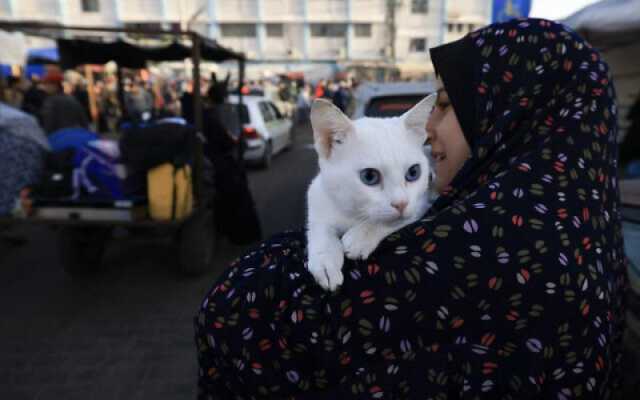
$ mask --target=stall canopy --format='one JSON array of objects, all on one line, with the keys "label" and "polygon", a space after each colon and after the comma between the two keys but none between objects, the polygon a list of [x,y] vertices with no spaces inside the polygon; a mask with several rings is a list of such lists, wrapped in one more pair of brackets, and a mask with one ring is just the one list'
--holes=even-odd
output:
[{"label": "stall canopy", "polygon": [[605,61],[609,64],[616,88],[619,112],[619,140],[623,140],[630,123],[629,112],[633,104],[640,99],[640,35],[640,0],[604,0],[586,7],[565,19],[563,22],[586,38],[594,47],[600,51]]},{"label": "stall canopy", "polygon": [[618,47],[635,42],[637,43],[640,39],[640,0],[604,0],[586,7],[565,19],[564,23],[580,33],[595,46],[603,50],[614,47]]},{"label": "stall canopy", "polygon": [[[110,61],[116,62],[119,66],[129,68],[144,68],[147,61],[181,61],[192,56],[192,48],[176,42],[161,46],[147,46],[135,45],[123,40],[119,40],[109,43],[98,42],[90,40],[78,40],[58,39],[57,44],[62,68],[72,68],[84,64],[104,64]],[[200,46],[200,53],[203,60],[218,62],[230,60],[244,60],[244,56],[219,45],[214,41],[202,38]]]}]

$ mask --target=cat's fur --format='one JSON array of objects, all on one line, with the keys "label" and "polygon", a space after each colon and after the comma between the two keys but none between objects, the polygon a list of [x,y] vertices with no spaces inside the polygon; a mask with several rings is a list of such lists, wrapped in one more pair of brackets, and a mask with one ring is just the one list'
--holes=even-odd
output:
[{"label": "cat's fur", "polygon": [[[327,100],[315,100],[312,106],[311,115],[315,146],[319,159],[320,172],[310,185],[308,192],[308,268],[318,283],[325,289],[334,290],[343,283],[342,268],[345,254],[349,259],[366,259],[387,235],[421,218],[429,206],[428,193],[430,165],[423,149],[427,136],[425,126],[435,100],[434,94],[424,99],[400,117],[390,118],[364,118],[352,121]],[[380,172],[381,179],[379,184],[372,186],[365,185],[360,177],[361,170],[372,167]],[[419,163],[421,171],[419,179],[411,182],[406,180],[405,175],[410,167]],[[402,214],[402,203],[406,204]]]}]

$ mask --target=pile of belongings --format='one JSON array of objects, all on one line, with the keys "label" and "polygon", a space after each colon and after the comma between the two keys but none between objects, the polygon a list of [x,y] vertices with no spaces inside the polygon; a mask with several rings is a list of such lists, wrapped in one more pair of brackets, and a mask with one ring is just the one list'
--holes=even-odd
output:
[{"label": "pile of belongings", "polygon": [[[150,210],[151,218],[164,220],[181,218],[190,215],[193,206],[189,144],[188,139],[194,136],[188,125],[174,121],[160,121],[141,125],[130,125],[124,132],[121,141],[100,138],[97,134],[81,128],[70,128],[57,131],[48,136],[48,141],[51,151],[47,157],[42,178],[29,193],[35,207],[127,207],[143,205]],[[158,209],[157,202],[166,202]],[[152,187],[155,194],[150,196]]]}]

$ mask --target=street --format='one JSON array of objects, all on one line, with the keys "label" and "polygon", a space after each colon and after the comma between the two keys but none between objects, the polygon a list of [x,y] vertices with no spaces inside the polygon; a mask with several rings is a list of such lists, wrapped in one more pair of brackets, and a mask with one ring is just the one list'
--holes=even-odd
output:
[{"label": "street", "polygon": [[[225,238],[219,239],[213,270],[198,278],[185,278],[176,273],[177,253],[167,236],[148,237],[120,236],[109,247],[103,262],[105,268],[96,275],[72,279],[63,272],[57,260],[54,230],[24,225],[18,231],[29,239],[25,245],[10,248],[0,242],[0,400],[43,399],[65,400],[82,399],[176,399],[195,399],[197,370],[192,321],[200,302],[217,277],[232,259],[242,254],[247,248],[232,245]],[[275,157],[269,170],[249,169],[249,179],[266,238],[281,230],[302,228],[305,217],[305,191],[316,171],[316,159],[310,130],[306,127],[295,130],[293,149]],[[638,350],[640,339],[629,333],[626,342],[624,369],[626,379],[624,400],[640,389]]]},{"label": "street", "polygon": [[[192,321],[200,302],[217,277],[233,258],[241,255],[245,248],[232,245],[224,239],[219,241],[213,271],[199,278],[183,278],[172,268],[178,260],[170,239],[162,236],[142,238],[122,235],[110,245],[104,259],[104,270],[93,276],[75,279],[65,275],[57,261],[54,230],[24,225],[18,231],[28,236],[28,243],[18,247],[0,247],[0,399],[14,400],[31,399],[195,399],[197,368]],[[294,145],[292,149],[275,157],[269,170],[249,169],[250,186],[257,204],[265,238],[281,230],[303,228],[305,212],[305,191],[316,170],[316,158],[309,128],[294,131]]]}]

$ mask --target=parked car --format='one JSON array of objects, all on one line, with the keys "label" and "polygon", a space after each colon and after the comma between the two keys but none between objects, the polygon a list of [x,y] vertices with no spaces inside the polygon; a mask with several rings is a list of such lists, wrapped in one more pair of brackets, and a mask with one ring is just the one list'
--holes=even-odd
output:
[{"label": "parked car", "polygon": [[[291,133],[292,121],[284,116],[274,103],[264,96],[249,95],[243,97],[243,104],[240,111],[243,124],[242,129],[242,138],[246,145],[243,159],[249,163],[255,163],[265,168],[269,168],[273,156],[291,147],[292,143],[292,137]],[[238,96],[231,95],[228,100],[233,104],[238,104]]]},{"label": "parked car", "polygon": [[419,82],[397,82],[381,83],[365,82],[359,85],[354,94],[355,105],[354,110],[351,116],[354,119],[365,117],[390,117],[399,116],[419,102],[422,99],[435,91],[435,86],[433,82],[423,81]]}]

